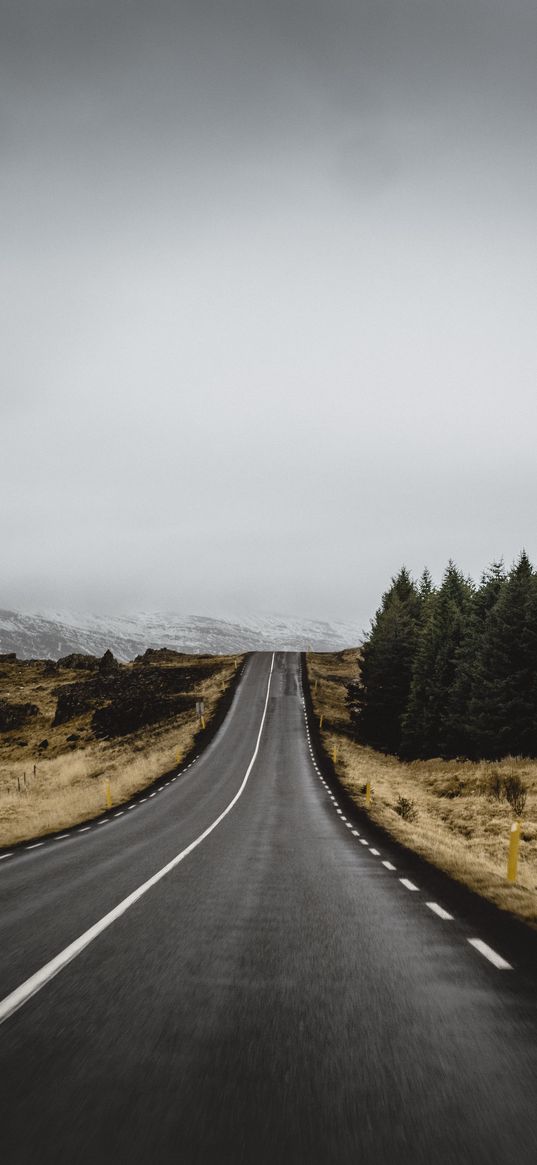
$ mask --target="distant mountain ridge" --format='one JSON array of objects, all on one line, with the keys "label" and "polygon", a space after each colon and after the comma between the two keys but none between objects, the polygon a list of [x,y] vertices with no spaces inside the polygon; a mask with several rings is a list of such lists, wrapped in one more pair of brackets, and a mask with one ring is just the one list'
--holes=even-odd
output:
[{"label": "distant mountain ridge", "polygon": [[332,623],[274,616],[248,617],[240,621],[199,616],[182,616],[175,613],[145,613],[129,616],[103,616],[62,612],[24,613],[0,609],[0,653],[16,652],[19,658],[44,658],[57,659],[74,651],[101,656],[107,648],[120,660],[132,659],[149,647],[167,647],[193,654],[203,653],[224,654],[254,650],[337,650],[358,645],[362,637],[357,627],[338,622]]}]

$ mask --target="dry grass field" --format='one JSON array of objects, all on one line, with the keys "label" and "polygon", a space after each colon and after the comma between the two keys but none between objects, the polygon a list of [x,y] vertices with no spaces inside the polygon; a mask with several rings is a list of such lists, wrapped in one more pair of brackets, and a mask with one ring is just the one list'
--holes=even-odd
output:
[{"label": "dry grass field", "polygon": [[[94,684],[97,672],[66,668],[53,670],[47,661],[0,661],[0,708],[17,704],[30,704],[37,708],[20,727],[0,731],[0,846],[7,846],[79,823],[100,813],[106,806],[106,783],[109,779],[114,806],[127,800],[181,760],[191,749],[199,724],[195,714],[195,699],[205,700],[205,719],[208,723],[221,697],[242,661],[242,657],[220,657],[178,656],[177,683],[171,682],[175,694],[166,698],[186,705],[181,710],[131,732],[98,739],[92,720],[96,709],[107,705],[107,697],[91,698],[90,707],[54,726],[59,692],[84,690],[85,683]],[[156,683],[176,666],[171,658],[152,668],[138,664],[117,665],[112,681],[125,685],[131,676],[135,684],[139,676],[150,690],[154,671]]]},{"label": "dry grass field", "polygon": [[[337,746],[337,772],[341,783],[361,808],[365,808],[365,784],[370,780],[372,791],[371,817],[398,840],[499,906],[537,926],[537,761],[510,757],[496,763],[437,759],[405,763],[355,743],[345,702],[346,684],[356,677],[359,661],[359,651],[347,651],[339,654],[312,654],[308,656],[308,670],[315,713],[323,718],[322,736],[325,747],[330,752]],[[514,819],[520,819],[522,827],[517,885],[509,884],[506,877],[509,834]],[[505,796],[505,779],[519,776],[528,791],[523,811],[515,818],[514,809]],[[400,815],[401,810],[409,815],[406,819]]]}]

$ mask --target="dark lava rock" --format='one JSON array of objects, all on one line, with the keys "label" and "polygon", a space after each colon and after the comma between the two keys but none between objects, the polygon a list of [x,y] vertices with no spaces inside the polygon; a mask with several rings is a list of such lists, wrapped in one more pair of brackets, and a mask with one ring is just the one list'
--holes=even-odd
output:
[{"label": "dark lava rock", "polygon": [[72,733],[66,737],[67,742],[75,742],[79,740],[81,736],[77,733]]},{"label": "dark lava rock", "polygon": [[144,692],[133,693],[124,695],[113,703],[96,710],[92,719],[92,728],[97,737],[123,736],[142,728],[165,720],[194,706],[192,697],[178,695],[154,694],[150,700]]},{"label": "dark lava rock", "polygon": [[0,653],[0,662],[11,663],[17,661],[17,656],[15,652],[11,652],[9,653]]},{"label": "dark lava rock", "polygon": [[169,648],[149,648],[142,654],[135,657],[134,663],[145,665],[162,663],[167,662],[175,663],[180,661],[184,658],[184,654]]},{"label": "dark lava rock", "polygon": [[38,748],[43,751],[47,749],[49,745],[48,739],[44,739],[39,743]]},{"label": "dark lava rock", "polygon": [[56,665],[57,669],[86,670],[95,670],[99,663],[97,657],[88,654],[78,653],[73,653],[58,660]]},{"label": "dark lava rock", "polygon": [[91,710],[95,706],[96,692],[94,682],[69,684],[55,692],[57,696],[57,704],[55,716],[53,722],[53,726],[58,726]]},{"label": "dark lava rock", "polygon": [[54,721],[55,726],[93,710],[92,725],[95,733],[101,737],[106,736],[123,735],[175,715],[186,708],[192,707],[200,680],[211,674],[217,664],[212,661],[194,667],[187,665],[172,666],[168,664],[139,667],[121,667],[109,652],[114,665],[99,670],[96,675],[56,689],[57,705]]},{"label": "dark lava rock", "polygon": [[22,726],[27,723],[39,714],[39,708],[35,705],[30,703],[20,704],[12,704],[5,700],[0,700],[0,731],[11,731]]},{"label": "dark lava rock", "polygon": [[98,664],[98,669],[100,674],[108,674],[112,672],[118,672],[120,669],[120,664],[115,658],[109,648],[104,654]]},{"label": "dark lava rock", "polygon": [[55,660],[46,660],[43,669],[43,676],[49,676],[57,673],[57,666]]}]

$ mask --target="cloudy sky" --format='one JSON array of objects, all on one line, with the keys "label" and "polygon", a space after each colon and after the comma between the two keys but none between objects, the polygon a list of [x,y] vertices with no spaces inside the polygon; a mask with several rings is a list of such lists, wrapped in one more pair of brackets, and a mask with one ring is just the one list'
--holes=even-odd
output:
[{"label": "cloudy sky", "polygon": [[472,575],[501,554],[509,563],[524,544],[536,559],[537,7],[532,0],[253,0],[1,0],[2,280],[0,519],[2,606],[123,611],[166,609],[199,613],[284,612],[367,623],[382,589],[403,561],[417,573],[427,563],[436,575],[451,555]]}]

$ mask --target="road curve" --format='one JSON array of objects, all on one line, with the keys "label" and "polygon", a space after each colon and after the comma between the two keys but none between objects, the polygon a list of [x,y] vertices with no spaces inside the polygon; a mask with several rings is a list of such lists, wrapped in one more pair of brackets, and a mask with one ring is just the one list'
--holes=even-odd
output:
[{"label": "road curve", "polygon": [[[11,1165],[27,1163],[262,1163],[386,1163],[534,1164],[537,1159],[537,1021],[535,985],[514,966],[508,970],[470,942],[462,919],[444,917],[446,910],[391,855],[351,821],[318,775],[308,742],[297,655],[280,655],[256,655],[249,660],[225,723],[198,763],[155,796],[102,826],[15,855],[0,865],[0,999],[22,1002],[0,1027],[2,1158]],[[54,977],[46,976],[36,993],[19,1001],[18,990],[94,927],[97,932]]]}]

